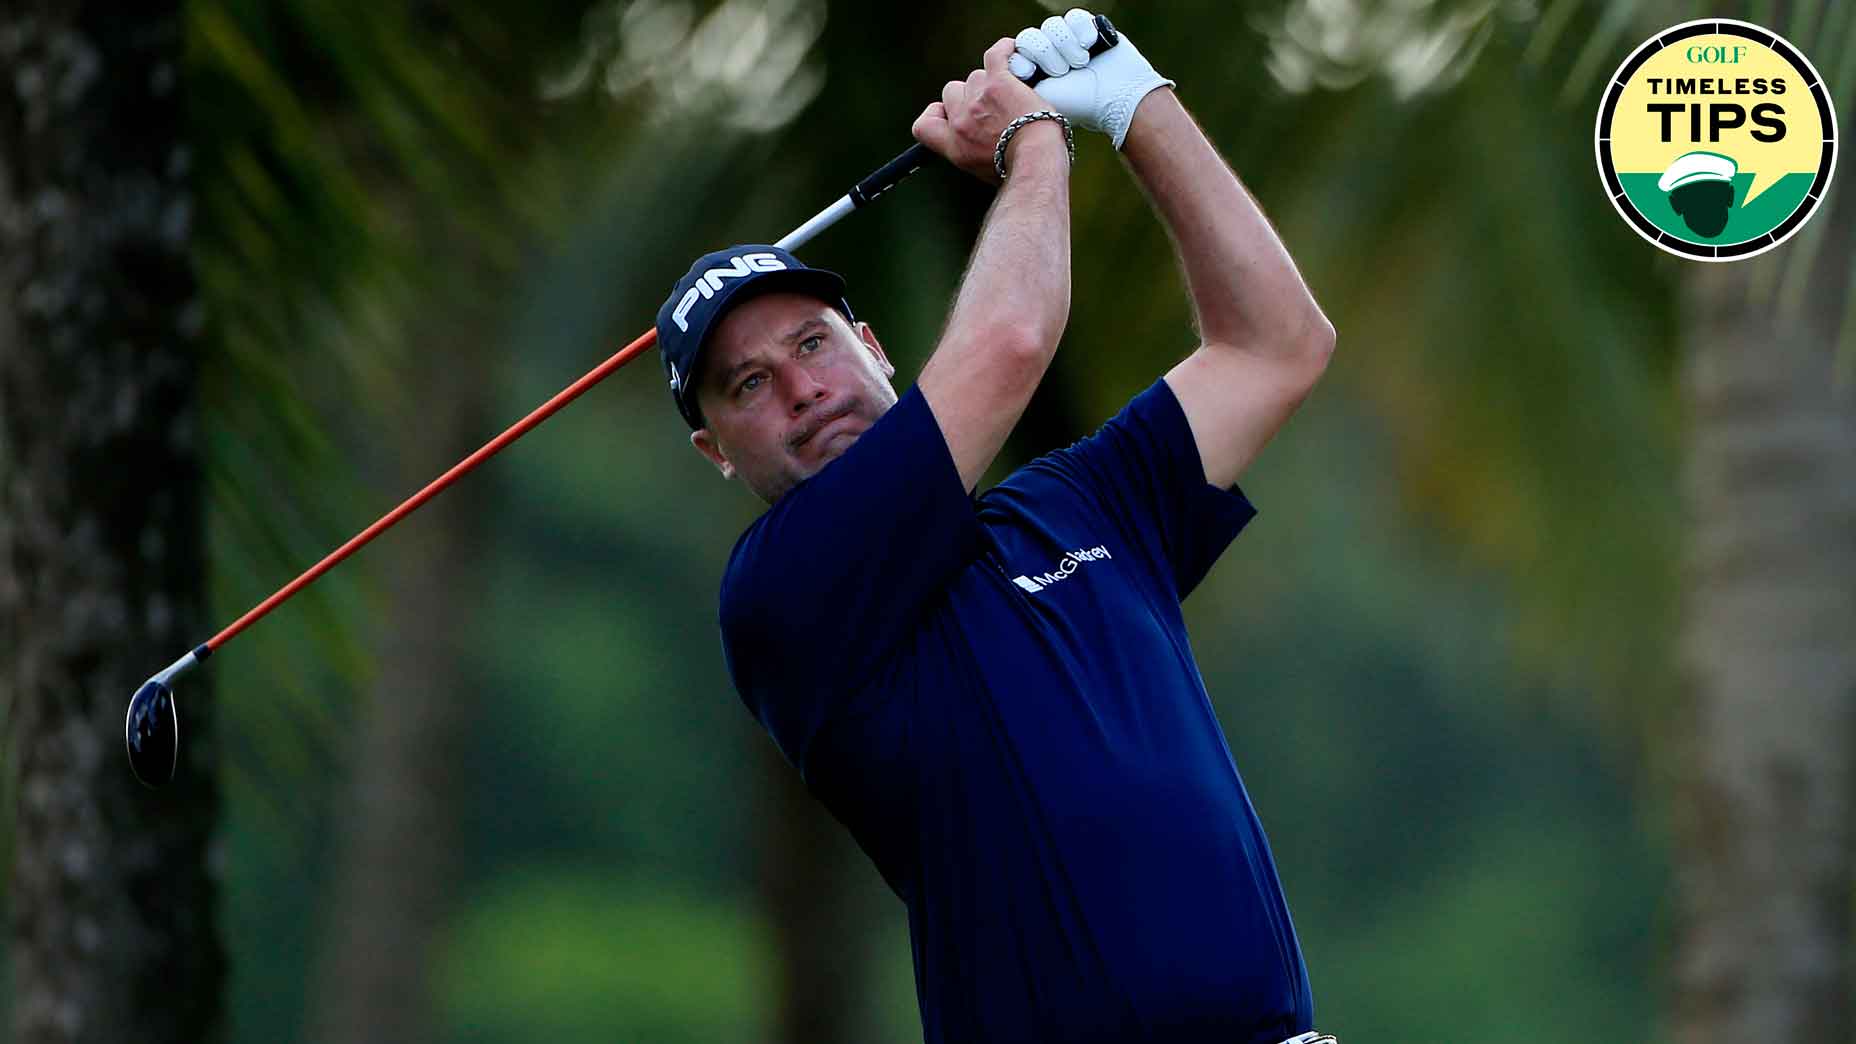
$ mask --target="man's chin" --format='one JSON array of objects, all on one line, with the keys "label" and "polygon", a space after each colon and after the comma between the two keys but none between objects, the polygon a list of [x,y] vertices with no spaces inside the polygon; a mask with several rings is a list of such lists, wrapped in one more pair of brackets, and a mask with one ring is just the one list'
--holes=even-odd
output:
[{"label": "man's chin", "polygon": [[827,459],[834,459],[850,448],[861,436],[865,432],[861,427],[842,431],[832,432],[827,435],[827,441],[824,447]]},{"label": "man's chin", "polygon": [[794,480],[774,496],[761,495],[769,503],[775,502],[791,487],[816,475],[851,447],[866,429],[848,429],[842,432],[825,432],[816,436],[803,447],[805,460],[798,460],[799,466]]}]

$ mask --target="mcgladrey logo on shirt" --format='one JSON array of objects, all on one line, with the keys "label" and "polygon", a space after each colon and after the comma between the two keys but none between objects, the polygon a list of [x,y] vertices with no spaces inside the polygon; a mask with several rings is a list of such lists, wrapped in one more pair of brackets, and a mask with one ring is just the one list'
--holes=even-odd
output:
[{"label": "mcgladrey logo on shirt", "polygon": [[1021,575],[1014,578],[1013,583],[1028,593],[1036,593],[1069,577],[1086,562],[1113,558],[1105,545],[1098,545],[1092,548],[1071,550],[1065,553],[1052,570],[1033,575]]}]

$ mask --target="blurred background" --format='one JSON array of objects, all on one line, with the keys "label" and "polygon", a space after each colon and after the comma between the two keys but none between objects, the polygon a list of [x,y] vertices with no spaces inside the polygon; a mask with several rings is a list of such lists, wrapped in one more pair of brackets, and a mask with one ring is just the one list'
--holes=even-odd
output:
[{"label": "blurred background", "polygon": [[[730,545],[761,505],[689,451],[654,356],[622,371],[184,678],[182,778],[161,792],[138,787],[123,762],[120,716],[134,687],[647,327],[672,282],[701,251],[783,235],[909,143],[909,122],[991,42],[1060,8],[1024,2],[899,6],[803,0],[493,0],[472,4],[225,0],[108,5],[55,0],[1,12],[0,215],[0,662],[4,662],[7,1041],[919,1042],[904,907],[800,785],[734,695],[721,662],[714,598]],[[1644,37],[1699,15],[1746,17],[1783,32],[1815,62],[1847,120],[1856,83],[1856,4],[1554,0],[1269,0],[1102,6],[1168,77],[1270,216],[1341,337],[1326,380],[1243,482],[1262,512],[1185,607],[1208,687],[1274,849],[1311,972],[1320,1027],[1348,1041],[1849,1040],[1856,661],[1856,265],[1844,176],[1804,232],[1757,260],[1718,267],[1676,260],[1639,239],[1604,200],[1592,154],[1593,121],[1604,79]],[[1168,240],[1110,147],[1079,137],[1074,195],[1075,305],[1067,340],[997,473],[1087,433],[1196,344]],[[908,381],[929,353],[991,194],[973,179],[932,167],[807,247],[807,262],[840,271]]]}]

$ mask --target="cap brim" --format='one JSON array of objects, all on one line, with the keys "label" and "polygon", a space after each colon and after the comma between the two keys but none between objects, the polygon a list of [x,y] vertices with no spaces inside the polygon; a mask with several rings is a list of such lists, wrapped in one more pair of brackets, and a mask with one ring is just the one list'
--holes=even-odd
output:
[{"label": "cap brim", "polygon": [[1666,192],[1699,181],[1719,181],[1731,183],[1733,178],[1713,171],[1699,171],[1680,176],[1673,180],[1669,180],[1665,183],[1659,183],[1659,190]]}]

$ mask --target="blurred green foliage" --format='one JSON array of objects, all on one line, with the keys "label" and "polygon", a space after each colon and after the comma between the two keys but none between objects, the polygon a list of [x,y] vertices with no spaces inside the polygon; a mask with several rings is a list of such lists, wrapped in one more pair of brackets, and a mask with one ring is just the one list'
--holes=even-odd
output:
[{"label": "blurred green foliage", "polygon": [[[1441,34],[1429,82],[1369,46],[1346,62],[1297,54],[1288,25],[1310,5],[1279,3],[1246,17],[1209,3],[1116,10],[1262,202],[1341,334],[1330,377],[1243,483],[1262,511],[1187,608],[1205,677],[1275,850],[1311,969],[1321,1026],[1347,1040],[1569,1041],[1650,1034],[1667,855],[1648,764],[1665,732],[1674,595],[1676,267],[1636,238],[1603,201],[1589,151],[1596,83],[1635,39],[1634,5],[1432,5],[1399,32]],[[467,306],[485,317],[483,350],[457,350],[511,422],[639,332],[691,257],[728,242],[777,238],[907,144],[907,123],[992,40],[1046,14],[1036,5],[947,4],[938,18],[900,7],[765,0],[371,6],[202,0],[189,8],[204,279],[217,348],[209,367],[216,617],[228,620],[410,491],[380,487],[378,465],[419,411],[403,360],[456,347],[424,338],[418,317]],[[451,798],[465,846],[433,993],[448,1041],[755,1041],[765,1036],[780,957],[756,888],[766,740],[733,696],[720,659],[713,598],[730,543],[760,506],[692,454],[650,358],[620,374],[469,479],[490,489],[492,539],[458,567],[494,579],[471,634],[482,705],[463,759],[472,782]],[[224,877],[236,1040],[299,1040],[344,775],[371,643],[395,626],[373,564],[420,534],[416,517],[269,620],[214,665],[224,692],[230,801]],[[1193,346],[1190,316],[1164,234],[1106,146],[1084,140],[1074,181],[1076,269],[1072,332],[1000,471],[1091,428]],[[933,168],[809,247],[807,260],[842,272],[907,380],[927,357],[989,196],[979,184]],[[861,936],[844,940],[863,1041],[919,1039],[902,910],[866,864],[841,899],[861,916]],[[1848,5],[1831,5],[1806,45],[1848,102],[1855,59]]]},{"label": "blurred green foliage", "polygon": [[679,894],[678,884],[656,875],[626,882],[607,865],[575,869],[555,863],[532,871],[509,869],[497,876],[489,893],[475,896],[458,924],[437,985],[444,1010],[455,1021],[457,1041],[609,1040],[617,1030],[627,1038],[681,1044],[753,1039],[770,994],[768,967],[773,956],[754,919],[702,892]]}]

